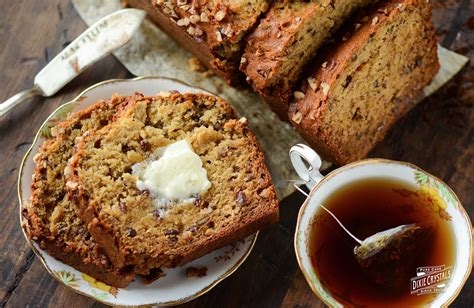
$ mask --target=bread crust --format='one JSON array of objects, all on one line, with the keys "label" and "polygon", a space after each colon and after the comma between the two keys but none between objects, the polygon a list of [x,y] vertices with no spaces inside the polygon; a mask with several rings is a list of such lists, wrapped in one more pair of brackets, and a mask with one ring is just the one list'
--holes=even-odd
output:
[{"label": "bread crust", "polygon": [[[321,57],[314,63],[315,71],[309,76],[318,87],[317,89],[312,89],[306,80],[302,81],[301,90],[305,97],[298,99],[293,99],[288,115],[291,122],[305,140],[326,159],[339,165],[348,163],[365,158],[374,146],[381,141],[396,121],[413,107],[423,88],[434,78],[440,67],[437,56],[437,40],[431,18],[431,5],[424,0],[394,0],[383,2],[374,8],[364,24],[349,36],[345,36],[337,45],[330,45],[321,53]],[[324,116],[331,112],[331,90],[332,86],[358,53],[372,37],[376,33],[384,26],[385,22],[389,21],[399,14],[403,14],[410,6],[418,7],[422,12],[426,32],[426,39],[420,40],[420,44],[425,44],[426,48],[420,71],[416,75],[410,74],[407,78],[412,82],[409,88],[400,88],[400,94],[395,102],[377,102],[381,104],[393,103],[394,107],[391,113],[378,115],[384,118],[385,123],[378,131],[375,140],[366,144],[353,140],[352,145],[345,145],[338,143],[336,137],[332,131],[323,128]],[[349,155],[343,151],[344,146],[350,147],[351,151]],[[322,87],[325,83],[326,88]]]},{"label": "bread crust", "polygon": [[[137,254],[136,248],[123,244],[127,241],[122,239],[117,231],[118,225],[112,226],[102,219],[101,211],[97,208],[97,204],[91,201],[89,196],[95,192],[86,190],[84,183],[88,178],[81,177],[81,173],[77,172],[81,166],[81,157],[86,155],[86,144],[102,138],[99,136],[111,130],[107,127],[86,137],[77,148],[71,165],[74,171],[71,181],[77,183],[71,191],[82,219],[87,222],[89,231],[97,242],[103,247],[105,252],[115,267],[133,266],[135,272],[145,275],[154,268],[163,267],[176,267],[198,258],[210,252],[244,238],[277,221],[279,216],[278,205],[275,191],[271,182],[271,178],[264,161],[264,156],[254,134],[248,127],[247,121],[239,121],[231,119],[227,121],[225,125],[232,125],[234,130],[245,136],[246,146],[252,150],[249,154],[253,159],[252,168],[259,176],[258,185],[265,194],[264,200],[251,195],[247,196],[254,209],[251,216],[242,216],[239,222],[234,221],[230,227],[224,228],[205,236],[203,241],[196,243],[187,243],[177,247],[164,243],[165,247],[172,247],[167,250],[150,254],[146,251]],[[221,110],[225,110],[227,119],[235,117],[235,113],[228,103],[222,100],[218,99],[217,103]],[[191,101],[199,97],[210,97],[203,94],[183,94],[183,101]],[[152,104],[153,98],[145,98],[149,100],[148,104]],[[172,94],[176,97],[182,94]]]}]

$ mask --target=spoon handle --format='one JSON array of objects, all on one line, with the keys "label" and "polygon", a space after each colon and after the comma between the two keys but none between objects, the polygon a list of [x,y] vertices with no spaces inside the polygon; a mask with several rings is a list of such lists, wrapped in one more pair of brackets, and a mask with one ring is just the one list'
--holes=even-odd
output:
[{"label": "spoon handle", "polygon": [[[318,205],[322,208],[329,214],[334,218],[334,219],[346,233],[354,239],[357,243],[362,244],[362,241],[359,239],[347,229],[337,217],[327,208],[321,203],[318,202]],[[305,192],[295,183],[294,186],[297,190],[307,197],[309,197],[309,195]]]},{"label": "spoon handle", "polygon": [[1,117],[9,112],[9,111],[23,102],[34,96],[43,94],[41,90],[37,87],[36,86],[28,90],[23,91],[13,96],[2,103],[0,105],[0,117]]}]

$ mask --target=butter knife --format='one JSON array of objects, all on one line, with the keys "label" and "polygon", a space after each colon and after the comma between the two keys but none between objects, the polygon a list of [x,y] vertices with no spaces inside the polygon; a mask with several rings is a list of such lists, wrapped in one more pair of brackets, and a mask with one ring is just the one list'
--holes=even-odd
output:
[{"label": "butter knife", "polygon": [[143,10],[133,9],[124,9],[113,13],[101,19],[90,27],[71,43],[43,68],[36,76],[34,80],[34,85],[31,89],[23,91],[13,96],[4,102],[0,104],[0,117],[4,115],[15,107],[33,96],[40,95],[44,97],[49,97],[55,94],[64,86],[87,68],[129,41],[142,22],[146,14]]}]

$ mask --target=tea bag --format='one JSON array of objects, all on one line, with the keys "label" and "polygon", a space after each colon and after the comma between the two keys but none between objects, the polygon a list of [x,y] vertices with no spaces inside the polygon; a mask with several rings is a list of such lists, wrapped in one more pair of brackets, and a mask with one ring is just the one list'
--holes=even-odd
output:
[{"label": "tea bag", "polygon": [[357,261],[364,271],[373,281],[377,285],[390,288],[395,292],[400,292],[409,287],[410,279],[415,273],[411,272],[416,264],[413,264],[416,255],[423,250],[428,242],[427,240],[432,230],[429,227],[413,224],[409,225],[404,225],[377,233],[365,239],[361,244],[354,249],[354,254]]},{"label": "tea bag", "polygon": [[359,263],[363,263],[367,261],[367,259],[373,256],[388,246],[391,242],[396,241],[400,242],[401,237],[409,237],[414,233],[416,229],[421,228],[414,224],[409,225],[403,225],[377,233],[363,240],[360,244],[360,246],[355,247],[354,252],[357,259]]}]

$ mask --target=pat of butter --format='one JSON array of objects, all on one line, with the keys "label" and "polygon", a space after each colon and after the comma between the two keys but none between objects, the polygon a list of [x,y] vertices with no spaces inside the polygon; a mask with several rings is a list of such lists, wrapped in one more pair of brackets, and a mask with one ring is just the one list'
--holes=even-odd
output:
[{"label": "pat of butter", "polygon": [[160,199],[177,200],[189,199],[208,190],[211,186],[211,182],[208,180],[206,171],[202,166],[202,162],[199,156],[193,150],[188,141],[184,140],[180,140],[163,148],[158,149],[156,153],[158,157],[153,157],[153,159],[138,164],[132,168],[134,175],[138,175],[137,188],[141,190],[149,190],[152,196]]}]

